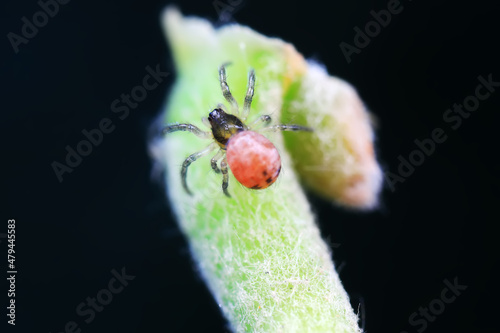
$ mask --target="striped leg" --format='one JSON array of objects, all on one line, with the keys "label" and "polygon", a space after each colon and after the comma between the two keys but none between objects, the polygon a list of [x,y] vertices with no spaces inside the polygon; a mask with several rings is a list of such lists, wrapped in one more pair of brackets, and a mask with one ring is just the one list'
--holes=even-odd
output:
[{"label": "striped leg", "polygon": [[223,179],[222,188],[224,193],[227,197],[231,197],[227,189],[228,187],[228,173],[227,160],[225,156],[221,163],[221,171],[223,175]]},{"label": "striped leg", "polygon": [[261,131],[271,131],[275,132],[282,131],[307,131],[312,133],[313,129],[304,126],[296,125],[278,124],[280,125],[275,125],[268,127],[265,128]]},{"label": "striped leg", "polygon": [[215,143],[212,143],[204,149],[191,155],[183,162],[181,170],[181,178],[182,184],[184,188],[189,195],[192,195],[192,193],[189,189],[187,185],[187,171],[189,166],[198,159],[204,156],[210,152],[216,147]]},{"label": "striped leg", "polygon": [[164,135],[178,131],[186,131],[192,133],[197,136],[201,138],[207,139],[210,138],[211,133],[203,131],[199,128],[191,124],[171,124],[162,129],[162,134]]},{"label": "striped leg", "polygon": [[255,73],[253,69],[249,72],[248,82],[248,86],[247,91],[244,102],[244,105],[241,118],[244,122],[246,120],[250,111],[252,101],[254,93],[255,81]]},{"label": "striped leg", "polygon": [[218,166],[217,167],[217,162],[221,159],[224,153],[224,152],[221,148],[216,155],[211,159],[211,166],[213,170],[217,173],[219,173],[221,172]]},{"label": "striped leg", "polygon": [[238,105],[231,93],[228,85],[226,81],[227,75],[226,77],[226,72],[225,67],[230,63],[225,63],[220,66],[219,71],[219,78],[222,91],[224,98],[230,103],[232,110],[233,113],[238,114]]},{"label": "striped leg", "polygon": [[249,128],[253,128],[255,126],[253,125],[258,125],[263,124],[264,126],[268,126],[270,123],[272,119],[271,116],[267,115],[262,115],[251,123],[249,124]]}]

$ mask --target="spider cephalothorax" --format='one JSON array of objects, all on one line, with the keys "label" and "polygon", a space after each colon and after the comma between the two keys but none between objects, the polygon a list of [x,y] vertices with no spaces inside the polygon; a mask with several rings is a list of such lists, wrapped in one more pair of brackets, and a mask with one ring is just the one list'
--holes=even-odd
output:
[{"label": "spider cephalothorax", "polygon": [[208,120],[211,126],[212,133],[214,138],[222,149],[226,149],[226,145],[229,139],[234,135],[238,133],[247,129],[240,119],[235,116],[231,114],[226,113],[222,108],[217,108],[212,111],[208,116]]},{"label": "spider cephalothorax", "polygon": [[[232,95],[226,81],[225,63],[219,69],[219,77],[223,96],[230,105],[234,114],[226,112],[224,104],[220,104],[205,119],[211,129],[211,133],[202,130],[191,124],[169,124],[163,130],[163,134],[179,131],[188,131],[200,137],[214,140],[209,146],[202,150],[187,157],[181,168],[181,177],[183,186],[187,192],[191,194],[186,182],[187,170],[192,162],[218,148],[218,152],[211,160],[211,166],[214,171],[223,175],[222,189],[226,196],[230,196],[227,190],[228,186],[228,165],[237,180],[243,185],[252,189],[262,189],[266,188],[275,182],[281,170],[281,160],[277,149],[267,138],[252,129],[253,125],[261,123],[265,126],[261,131],[312,131],[309,128],[297,125],[286,125],[282,124],[269,126],[272,118],[268,115],[263,115],[249,125],[245,124],[251,105],[254,92],[255,80],[255,73],[251,69],[249,73],[248,86],[243,108],[240,113],[237,102]],[[217,165],[220,160],[220,169]]]}]

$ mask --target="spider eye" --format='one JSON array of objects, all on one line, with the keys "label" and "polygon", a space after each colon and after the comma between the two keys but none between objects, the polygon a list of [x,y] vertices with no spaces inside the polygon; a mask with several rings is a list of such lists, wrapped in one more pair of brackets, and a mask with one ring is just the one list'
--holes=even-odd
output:
[{"label": "spider eye", "polygon": [[213,120],[221,117],[223,110],[219,108],[217,108],[210,112],[208,119],[209,117],[209,120]]}]

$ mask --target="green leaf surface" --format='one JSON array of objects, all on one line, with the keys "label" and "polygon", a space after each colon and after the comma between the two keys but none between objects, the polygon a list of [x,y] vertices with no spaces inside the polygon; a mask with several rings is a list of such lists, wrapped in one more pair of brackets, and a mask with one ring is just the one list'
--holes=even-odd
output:
[{"label": "green leaf surface", "polygon": [[[314,139],[316,132],[276,133],[266,134],[279,150],[282,158],[282,172],[277,182],[266,190],[253,190],[243,187],[230,173],[229,188],[232,198],[225,197],[221,189],[222,177],[211,170],[210,159],[213,154],[202,158],[191,165],[188,172],[188,184],[194,195],[190,197],[181,186],[180,167],[187,156],[205,147],[213,141],[201,139],[187,132],[176,132],[153,144],[151,151],[166,169],[167,192],[181,228],[189,240],[191,251],[200,271],[234,332],[360,332],[355,315],[332,263],[330,250],[322,239],[286,146],[284,137],[291,138],[287,145],[292,147]],[[184,18],[176,9],[168,9],[164,15],[164,26],[176,65],[176,81],[169,95],[164,122],[190,123],[207,130],[201,121],[217,104],[224,102],[218,79],[218,68],[222,63],[231,62],[227,69],[228,85],[241,107],[245,95],[249,68],[254,68],[256,75],[255,95],[249,122],[263,114],[270,114],[277,124],[286,116],[298,124],[307,125],[307,118],[293,112],[282,115],[282,109],[294,110],[294,101],[304,103],[301,85],[307,76],[308,65],[292,46],[278,39],[267,38],[246,27],[231,25],[216,30],[206,21],[195,18]],[[293,157],[296,161],[302,158],[310,159],[314,151],[299,151]]]}]

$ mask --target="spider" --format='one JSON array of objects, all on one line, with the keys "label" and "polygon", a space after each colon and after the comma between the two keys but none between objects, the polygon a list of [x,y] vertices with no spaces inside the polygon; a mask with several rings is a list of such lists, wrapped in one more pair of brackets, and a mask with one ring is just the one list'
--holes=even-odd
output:
[{"label": "spider", "polygon": [[[188,156],[182,164],[181,173],[182,186],[189,195],[193,195],[187,184],[187,169],[193,162],[218,148],[218,152],[211,158],[211,167],[217,173],[222,173],[223,178],[222,185],[222,190],[227,197],[231,197],[228,191],[229,178],[228,173],[228,166],[239,183],[250,189],[263,189],[268,187],[276,181],[281,169],[281,160],[278,150],[266,137],[252,129],[254,125],[262,124],[265,126],[262,131],[312,131],[312,129],[303,126],[282,124],[270,126],[272,116],[262,115],[249,125],[245,124],[251,107],[255,83],[255,73],[253,69],[249,70],[247,91],[244,101],[243,109],[240,114],[238,103],[232,95],[226,80],[226,67],[230,63],[224,63],[219,68],[219,78],[223,96],[230,106],[233,113],[229,113],[223,104],[219,104],[209,114],[207,118],[202,118],[203,123],[210,128],[212,132],[204,131],[194,125],[186,123],[178,124],[169,124],[162,131],[163,135],[178,131],[188,131],[201,138],[215,140],[204,149]],[[220,169],[217,165],[220,160]]]}]

